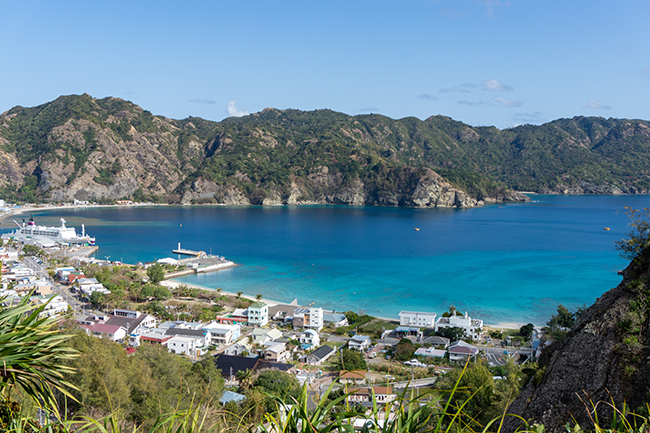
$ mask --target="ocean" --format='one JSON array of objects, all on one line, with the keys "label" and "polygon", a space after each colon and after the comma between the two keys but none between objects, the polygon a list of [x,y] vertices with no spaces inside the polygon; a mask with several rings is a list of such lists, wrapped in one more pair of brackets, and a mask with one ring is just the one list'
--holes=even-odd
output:
[{"label": "ocean", "polygon": [[627,265],[614,248],[615,241],[622,239],[629,230],[625,207],[648,208],[649,196],[551,196],[533,195],[531,202],[488,206],[470,209],[426,209],[332,206],[229,207],[219,206],[114,207],[81,209],[58,209],[33,213],[37,224],[56,225],[62,216],[79,232],[83,223],[88,234],[95,236],[100,247],[95,256],[130,263],[147,262],[166,257],[175,257],[171,252],[181,242],[181,247],[225,256],[241,266],[213,273],[187,276],[176,281],[251,295],[261,294],[266,298],[286,302],[296,299],[303,305],[312,304],[339,311],[352,310],[382,317],[397,318],[401,310],[444,312],[452,305],[490,324],[508,322],[544,324],[560,303],[572,309],[593,303],[596,298],[622,281],[617,272]]}]

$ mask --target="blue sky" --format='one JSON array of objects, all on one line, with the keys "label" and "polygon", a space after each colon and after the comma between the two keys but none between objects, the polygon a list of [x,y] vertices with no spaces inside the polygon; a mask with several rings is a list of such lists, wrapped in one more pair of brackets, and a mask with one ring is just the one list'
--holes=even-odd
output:
[{"label": "blue sky", "polygon": [[197,116],[212,120],[259,111],[267,107],[309,110],[327,108],[353,115],[374,112],[394,118],[413,116],[423,119],[439,113],[473,125],[493,125],[502,128],[524,123],[540,123],[577,115],[650,119],[650,2],[645,1],[557,0],[352,0],[244,1],[76,1],[3,1],[0,16],[0,113],[16,105],[33,106],[53,100],[60,95],[88,93],[97,98],[112,96],[127,99],[156,114],[174,118]]}]

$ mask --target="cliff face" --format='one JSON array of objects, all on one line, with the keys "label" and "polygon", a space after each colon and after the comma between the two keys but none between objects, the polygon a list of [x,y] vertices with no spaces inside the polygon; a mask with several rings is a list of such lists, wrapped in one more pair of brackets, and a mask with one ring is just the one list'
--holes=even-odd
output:
[{"label": "cliff face", "polygon": [[[621,410],[624,405],[634,411],[650,400],[650,251],[647,251],[624,271],[624,278],[621,284],[607,292],[582,314],[565,339],[545,349],[539,363],[543,372],[527,386],[509,408],[510,413],[518,414],[534,423],[544,424],[547,430],[553,432],[564,432],[564,424],[577,422],[585,429],[593,428],[592,416],[593,404],[597,404],[597,413],[602,427],[613,416],[612,403]],[[514,431],[518,422],[510,418],[505,431]]]},{"label": "cliff face", "polygon": [[514,190],[575,194],[647,193],[650,189],[650,127],[646,121],[593,118],[562,119],[540,126],[526,125],[505,130],[472,127],[440,115],[422,121],[414,118],[394,120],[378,115],[350,116],[328,110],[304,111],[268,109],[248,116],[212,122],[197,118],[174,120],[152,114],[127,101],[115,98],[95,99],[87,95],[71,95],[34,108],[16,107],[0,115],[0,194],[6,199],[27,201],[44,200],[67,201],[75,198],[100,201],[127,198],[177,203],[278,204],[323,203],[362,205],[434,207],[467,207],[500,201],[522,201],[528,198]]}]

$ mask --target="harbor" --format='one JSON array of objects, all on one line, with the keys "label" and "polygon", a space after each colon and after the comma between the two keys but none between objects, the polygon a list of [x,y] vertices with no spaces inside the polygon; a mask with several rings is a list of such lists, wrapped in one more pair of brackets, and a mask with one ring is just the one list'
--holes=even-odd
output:
[{"label": "harbor", "polygon": [[157,262],[179,265],[187,268],[182,270],[166,274],[166,278],[173,278],[193,274],[213,272],[232,267],[237,266],[234,262],[224,259],[226,257],[207,254],[203,251],[190,250],[181,248],[181,244],[179,241],[177,249],[171,250],[174,254],[190,256],[190,258],[178,259],[162,259]]}]

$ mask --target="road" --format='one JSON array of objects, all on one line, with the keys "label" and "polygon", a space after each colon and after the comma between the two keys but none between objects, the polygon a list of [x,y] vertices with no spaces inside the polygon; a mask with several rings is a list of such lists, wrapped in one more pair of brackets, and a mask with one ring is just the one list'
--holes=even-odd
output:
[{"label": "road", "polygon": [[51,283],[53,291],[62,296],[63,298],[73,310],[77,318],[87,317],[86,305],[73,296],[69,291],[68,287],[62,285],[56,282],[52,281],[47,272],[47,265],[44,261],[43,264],[38,263],[35,257],[29,256],[25,256],[22,263],[27,267],[33,270],[38,278],[43,278]]}]

